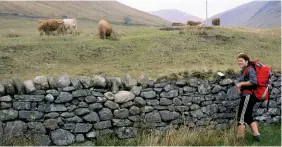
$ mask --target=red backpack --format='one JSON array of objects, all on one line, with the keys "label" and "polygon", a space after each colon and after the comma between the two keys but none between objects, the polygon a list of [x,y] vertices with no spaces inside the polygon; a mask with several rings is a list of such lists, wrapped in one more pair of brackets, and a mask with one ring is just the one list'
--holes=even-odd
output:
[{"label": "red backpack", "polygon": [[252,90],[252,91],[259,100],[262,101],[268,100],[270,91],[271,85],[272,84],[270,79],[272,74],[271,69],[269,66],[262,64],[259,60],[256,60],[252,61],[253,65],[252,66],[248,66],[244,71],[244,75],[245,77],[247,76],[247,72],[249,68],[253,67],[255,69],[257,78],[257,84],[256,88]]}]

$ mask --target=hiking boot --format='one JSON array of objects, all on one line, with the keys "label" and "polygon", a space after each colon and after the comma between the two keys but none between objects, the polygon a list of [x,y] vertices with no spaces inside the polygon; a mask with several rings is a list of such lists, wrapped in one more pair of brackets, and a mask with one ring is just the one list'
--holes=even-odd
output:
[{"label": "hiking boot", "polygon": [[253,136],[255,140],[259,142],[261,139],[261,135],[256,135],[258,136]]}]

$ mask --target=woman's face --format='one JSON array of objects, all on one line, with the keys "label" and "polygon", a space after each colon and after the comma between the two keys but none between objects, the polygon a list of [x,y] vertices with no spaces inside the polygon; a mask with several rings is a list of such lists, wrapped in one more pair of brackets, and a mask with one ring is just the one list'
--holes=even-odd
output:
[{"label": "woman's face", "polygon": [[244,58],[239,58],[238,57],[237,62],[240,68],[242,68],[246,66],[247,66],[248,62],[249,61],[242,59]]}]

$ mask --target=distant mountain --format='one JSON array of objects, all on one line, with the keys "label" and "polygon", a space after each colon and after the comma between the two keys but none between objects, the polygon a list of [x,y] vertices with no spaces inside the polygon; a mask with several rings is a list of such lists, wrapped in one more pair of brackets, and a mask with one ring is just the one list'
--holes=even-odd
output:
[{"label": "distant mountain", "polygon": [[73,17],[91,20],[94,21],[98,21],[102,19],[105,19],[112,23],[116,23],[121,24],[125,22],[125,17],[131,17],[131,24],[154,25],[169,25],[170,22],[150,14],[125,5],[116,1],[0,1],[0,15],[18,15],[24,17],[60,18]]},{"label": "distant mountain", "polygon": [[277,27],[281,26],[281,1],[253,1],[248,3],[247,3],[230,10],[221,13],[211,17],[212,18],[208,19],[208,22],[211,26],[211,19],[214,18],[220,18],[221,24],[221,26],[238,26],[242,27],[259,28],[268,28]]},{"label": "distant mountain", "polygon": [[188,14],[184,12],[174,9],[164,9],[162,10],[161,10],[149,12],[150,14],[155,15],[163,19],[167,20],[171,22],[181,22],[185,23],[190,20],[195,21],[202,21],[204,20],[196,16],[194,16],[190,14]]}]

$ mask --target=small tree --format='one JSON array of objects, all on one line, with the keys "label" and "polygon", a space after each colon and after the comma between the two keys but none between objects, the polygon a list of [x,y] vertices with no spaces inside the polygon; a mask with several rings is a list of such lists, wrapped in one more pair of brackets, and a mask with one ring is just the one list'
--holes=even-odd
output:
[{"label": "small tree", "polygon": [[125,16],[124,19],[124,24],[130,24],[130,23],[132,20],[130,16]]}]

